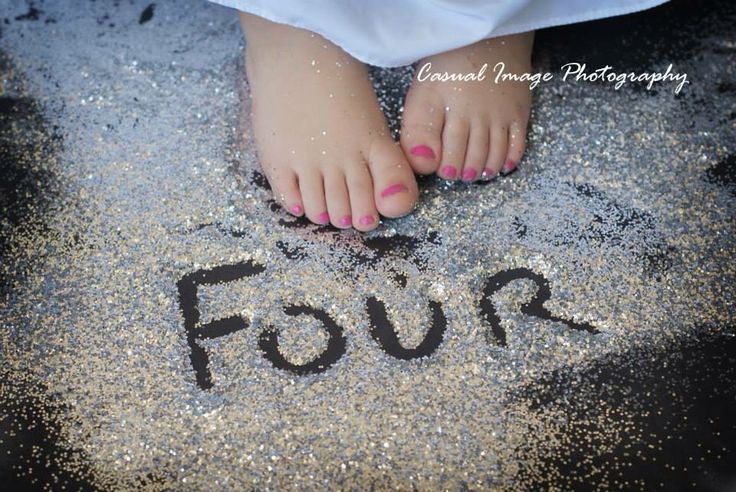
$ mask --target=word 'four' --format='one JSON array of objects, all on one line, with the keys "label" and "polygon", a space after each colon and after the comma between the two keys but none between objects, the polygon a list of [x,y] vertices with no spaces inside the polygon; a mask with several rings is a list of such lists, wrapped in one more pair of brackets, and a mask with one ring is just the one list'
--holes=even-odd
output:
[{"label": "word 'four'", "polygon": [[[261,274],[267,269],[251,260],[190,273],[182,277],[177,284],[181,309],[183,313],[187,341],[191,351],[190,355],[197,383],[204,390],[213,386],[209,365],[209,356],[198,341],[225,336],[248,327],[248,322],[239,315],[218,319],[201,325],[197,294],[199,286],[226,283]],[[522,279],[532,280],[538,287],[534,298],[520,308],[523,314],[551,321],[563,323],[572,329],[584,331],[595,334],[599,330],[588,324],[581,324],[553,316],[542,304],[551,297],[549,283],[543,276],[525,268],[517,268],[498,272],[488,278],[484,285],[480,307],[481,313],[490,326],[489,340],[502,348],[506,345],[506,333],[492,301],[492,296],[511,281]],[[266,326],[259,336],[258,343],[264,355],[276,368],[301,375],[325,372],[345,354],[346,340],[342,329],[325,310],[303,305],[284,305],[284,313],[290,316],[309,315],[321,322],[329,337],[326,347],[323,352],[305,364],[295,364],[287,360],[279,350],[278,331]],[[423,340],[414,348],[403,347],[387,315],[384,303],[372,295],[366,302],[370,325],[370,334],[385,353],[398,359],[409,360],[431,355],[442,343],[447,324],[441,302],[429,300],[431,323]]]}]

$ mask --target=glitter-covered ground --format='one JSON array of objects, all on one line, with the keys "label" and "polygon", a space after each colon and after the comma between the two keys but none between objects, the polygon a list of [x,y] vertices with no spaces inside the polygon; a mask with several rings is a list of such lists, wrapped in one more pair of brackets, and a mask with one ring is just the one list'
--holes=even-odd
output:
[{"label": "glitter-covered ground", "polygon": [[[248,136],[247,87],[242,77],[242,39],[232,11],[204,2],[71,2],[0,2],[1,322],[0,475],[12,487],[221,490],[304,488],[481,489],[606,488],[730,490],[736,486],[736,338],[734,330],[736,167],[736,8],[731,1],[678,2],[632,16],[539,32],[534,68],[553,72],[571,60],[636,72],[663,70],[671,62],[692,81],[677,97],[667,84],[649,92],[631,84],[616,92],[610,84],[549,82],[535,91],[529,150],[520,170],[507,178],[473,187],[425,179],[417,212],[404,219],[387,221],[370,235],[319,227],[291,218],[272,203]],[[411,70],[373,71],[383,102],[395,125]]]}]

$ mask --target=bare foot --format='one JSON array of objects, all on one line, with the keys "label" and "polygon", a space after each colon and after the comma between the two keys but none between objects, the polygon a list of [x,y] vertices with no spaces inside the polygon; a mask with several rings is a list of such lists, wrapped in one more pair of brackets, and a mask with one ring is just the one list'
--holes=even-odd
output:
[{"label": "bare foot", "polygon": [[[430,57],[421,61],[419,67],[431,62],[431,68],[423,72],[423,82],[416,77],[406,99],[401,132],[401,145],[414,170],[422,175],[437,172],[440,177],[447,179],[461,179],[469,182],[481,178],[493,178],[500,172],[507,173],[516,168],[525,150],[526,130],[531,105],[531,93],[527,82],[502,81],[496,84],[494,68],[500,61],[504,63],[504,73],[522,73],[531,71],[530,62],[533,39],[533,32],[484,40],[466,47]],[[476,73],[487,63],[484,81],[430,81],[424,77],[428,74],[459,74]]]},{"label": "bare foot", "polygon": [[241,22],[246,38],[246,67],[252,98],[252,118],[257,149],[262,167],[276,197],[287,210],[298,216],[304,215],[316,224],[330,223],[339,228],[353,227],[363,232],[377,227],[380,214],[387,217],[397,217],[409,213],[414,207],[418,194],[415,176],[400,147],[392,138],[379,105],[365,66],[322,37],[305,30],[274,23],[252,15],[241,13]]}]

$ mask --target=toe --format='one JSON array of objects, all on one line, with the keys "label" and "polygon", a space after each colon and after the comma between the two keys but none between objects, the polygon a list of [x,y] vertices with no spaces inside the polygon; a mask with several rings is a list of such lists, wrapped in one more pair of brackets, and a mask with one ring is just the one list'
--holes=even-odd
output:
[{"label": "toe", "polygon": [[505,162],[508,146],[508,134],[507,127],[499,124],[492,124],[490,132],[490,137],[491,141],[488,158],[483,173],[484,177],[495,177],[500,171]]},{"label": "toe", "polygon": [[267,177],[272,190],[274,198],[288,211],[295,216],[302,216],[304,212],[304,208],[302,199],[296,174],[289,170],[281,173],[270,173]]},{"label": "toe", "polygon": [[328,213],[332,224],[336,227],[341,228],[347,228],[352,226],[352,221],[350,204],[347,186],[345,182],[345,178],[342,172],[333,171],[335,172],[325,173],[324,180],[325,195]]},{"label": "toe", "polygon": [[407,97],[402,117],[402,121],[400,142],[405,155],[415,172],[419,174],[430,174],[436,172],[439,165],[439,157],[441,153],[441,139],[444,117],[444,110],[440,99],[435,100],[430,96],[418,94],[411,90]]},{"label": "toe", "polygon": [[526,143],[526,122],[521,122],[516,120],[511,123],[508,133],[508,148],[504,166],[504,171],[509,172],[513,171],[521,160],[525,151]]},{"label": "toe", "polygon": [[470,182],[475,181],[481,174],[488,158],[490,139],[490,130],[487,121],[483,120],[478,120],[471,124],[467,150],[461,176],[463,181]]},{"label": "toe", "polygon": [[416,203],[418,195],[418,188],[414,174],[401,149],[390,137],[374,141],[371,147],[367,161],[373,184],[373,195],[377,209],[384,217],[400,217],[412,211]]},{"label": "toe", "polygon": [[326,206],[324,188],[322,175],[313,168],[310,172],[305,172],[299,175],[299,184],[302,198],[304,202],[304,208],[306,217],[315,224],[325,225],[330,221]]},{"label": "toe", "polygon": [[443,129],[442,138],[442,154],[440,167],[437,174],[444,179],[457,179],[465,160],[465,156],[470,128],[469,123],[465,118],[448,116]]},{"label": "toe", "polygon": [[349,168],[346,173],[345,180],[347,185],[353,224],[354,228],[361,231],[366,231],[374,229],[378,224],[378,212],[375,206],[373,195],[373,185],[371,175],[365,163],[359,162]]}]

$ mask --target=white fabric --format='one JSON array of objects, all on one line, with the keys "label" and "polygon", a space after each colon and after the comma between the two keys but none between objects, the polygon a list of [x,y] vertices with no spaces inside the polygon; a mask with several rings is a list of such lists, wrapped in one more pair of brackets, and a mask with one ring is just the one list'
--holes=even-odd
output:
[{"label": "white fabric", "polygon": [[410,64],[424,57],[471,44],[482,39],[629,13],[662,4],[668,0],[209,0],[216,3],[254,14],[272,21],[306,29],[320,34],[363,62],[379,66],[390,67]]}]

